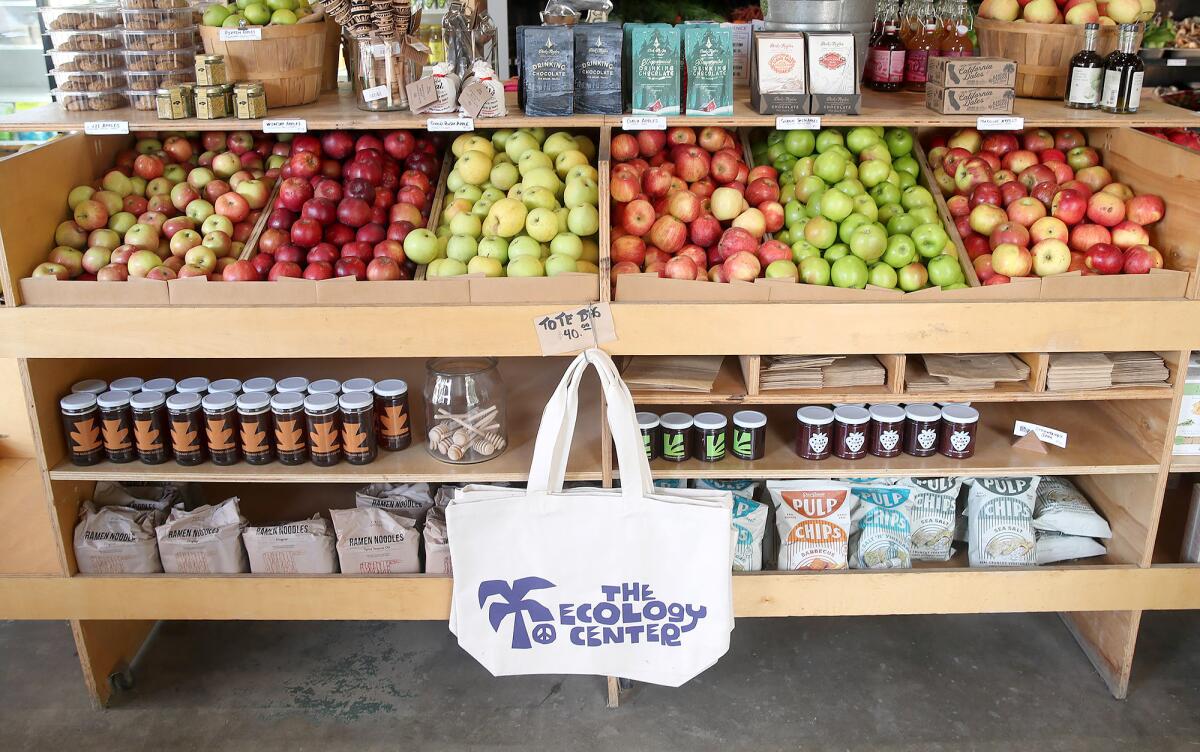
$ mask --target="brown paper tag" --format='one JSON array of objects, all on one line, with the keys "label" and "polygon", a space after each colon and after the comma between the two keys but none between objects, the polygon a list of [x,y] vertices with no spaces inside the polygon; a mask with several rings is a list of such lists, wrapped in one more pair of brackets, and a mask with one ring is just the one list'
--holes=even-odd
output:
[{"label": "brown paper tag", "polygon": [[435,103],[438,97],[433,77],[425,77],[407,85],[406,90],[409,102],[411,112],[418,112]]},{"label": "brown paper tag", "polygon": [[534,317],[535,329],[543,355],[555,355],[585,350],[618,339],[609,303],[592,303]]},{"label": "brown paper tag", "polygon": [[476,118],[492,95],[492,90],[485,84],[478,82],[473,82],[462,90],[459,96],[459,103],[468,116]]}]

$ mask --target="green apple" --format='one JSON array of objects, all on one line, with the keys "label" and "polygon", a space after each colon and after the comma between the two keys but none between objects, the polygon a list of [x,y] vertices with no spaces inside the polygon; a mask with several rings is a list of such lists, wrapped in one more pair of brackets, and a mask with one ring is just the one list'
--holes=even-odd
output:
[{"label": "green apple", "polygon": [[483,224],[484,235],[508,238],[514,237],[524,229],[527,217],[527,209],[521,201],[511,198],[507,198],[496,201],[492,206]]},{"label": "green apple", "polygon": [[472,207],[470,214],[481,218],[481,220],[486,217],[490,211],[491,207],[494,202],[486,199],[479,199]]},{"label": "green apple", "polygon": [[538,277],[545,276],[544,266],[539,258],[532,256],[521,256],[510,261],[506,269],[508,277]]},{"label": "green apple", "polygon": [[852,213],[840,223],[837,233],[838,237],[837,239],[844,243],[849,243],[853,233],[860,227],[872,222],[867,216],[857,213]]},{"label": "green apple", "polygon": [[935,208],[931,206],[920,206],[908,212],[908,214],[916,219],[919,224],[938,223],[940,220],[939,214]]},{"label": "green apple", "polygon": [[785,173],[780,182],[781,189],[779,202],[785,205],[789,202],[795,200],[795,184],[790,173]]},{"label": "green apple", "polygon": [[785,244],[790,246],[793,241],[791,231],[786,228],[775,233],[774,234],[774,239]]},{"label": "green apple", "polygon": [[546,128],[538,126],[540,127],[524,127],[517,130],[528,133],[533,136],[538,143],[540,149],[547,137]]},{"label": "green apple", "polygon": [[504,150],[506,154],[513,163],[517,163],[521,156],[528,151],[533,150],[538,150],[540,146],[539,141],[527,131],[523,129],[513,133],[505,139]]},{"label": "green apple", "polygon": [[594,262],[581,259],[581,260],[576,261],[576,267],[575,271],[578,273],[599,274],[599,268]]},{"label": "green apple", "polygon": [[880,206],[887,204],[899,204],[902,196],[901,191],[897,185],[886,181],[871,188],[868,193],[876,202]]},{"label": "green apple", "polygon": [[801,239],[805,228],[810,218],[806,214],[797,221],[797,222],[788,224],[787,229],[793,239],[794,240]]},{"label": "green apple", "polygon": [[887,247],[882,258],[883,262],[896,269],[900,269],[916,260],[917,254],[916,245],[907,234],[893,234],[888,239]]},{"label": "green apple", "polygon": [[808,217],[812,218],[820,215],[821,200],[826,191],[822,190],[814,193],[807,201],[805,210]]},{"label": "green apple", "polygon": [[576,271],[576,259],[569,256],[551,253],[546,260],[544,265],[546,276],[552,277],[564,273],[572,273]]},{"label": "green apple", "polygon": [[885,263],[877,263],[870,267],[868,273],[868,284],[878,287],[892,289],[896,288],[898,280],[896,271],[889,265]]},{"label": "green apple", "polygon": [[878,212],[877,220],[886,224],[893,217],[905,213],[902,207],[895,203],[885,203],[879,207]]},{"label": "green apple", "polygon": [[853,212],[853,201],[849,195],[837,190],[824,192],[820,198],[820,205],[819,209],[820,215],[836,222],[841,222]]},{"label": "green apple", "polygon": [[454,170],[458,172],[465,184],[480,186],[489,179],[492,166],[491,156],[487,153],[476,149],[468,149],[455,161]]},{"label": "green apple", "polygon": [[282,9],[272,12],[268,23],[279,25],[295,25],[299,20],[295,12],[291,10]]},{"label": "green apple", "polygon": [[479,256],[474,256],[467,263],[467,274],[481,274],[487,277],[499,277],[504,275],[504,268],[502,262],[498,259],[493,257]]},{"label": "green apple", "polygon": [[888,237],[885,231],[877,225],[869,223],[861,226],[853,232],[849,241],[851,253],[869,263],[874,262],[881,258],[886,249]]},{"label": "green apple", "polygon": [[834,152],[825,152],[818,156],[814,164],[813,173],[827,184],[833,184],[841,180],[845,175],[847,160],[841,154]]},{"label": "green apple", "polygon": [[817,152],[824,153],[834,146],[844,146],[844,137],[840,131],[833,129],[822,129],[818,134],[815,140],[815,147]]},{"label": "green apple", "polygon": [[505,197],[505,192],[497,187],[493,185],[485,188],[482,192],[480,199],[481,200],[493,203]]},{"label": "green apple", "polygon": [[868,127],[854,127],[845,135],[845,142],[850,151],[857,155],[865,149],[873,144],[877,143],[882,140],[875,131]]},{"label": "green apple", "polygon": [[805,259],[813,257],[821,257],[821,250],[806,240],[801,239],[795,241],[792,245],[792,258],[794,262],[798,264],[802,263]]},{"label": "green apple", "polygon": [[522,174],[522,181],[526,188],[533,186],[539,186],[544,187],[552,191],[555,196],[561,196],[564,187],[562,182],[552,168],[539,167]]},{"label": "green apple", "polygon": [[898,287],[905,292],[912,292],[924,288],[928,281],[928,273],[924,265],[916,262],[907,265],[897,271],[898,279]]},{"label": "green apple", "polygon": [[796,200],[791,200],[784,204],[784,218],[785,225],[789,227],[798,222],[804,217],[804,209],[802,203]]},{"label": "green apple", "polygon": [[491,140],[494,148],[498,151],[506,151],[506,143],[508,139],[514,132],[512,129],[498,129],[492,133]]},{"label": "green apple", "polygon": [[599,228],[599,217],[597,208],[589,204],[583,204],[570,209],[568,221],[568,229],[573,233],[579,236],[587,236],[595,234]]},{"label": "green apple", "polygon": [[779,159],[783,156],[788,153],[782,141],[769,146],[766,153],[766,158],[769,163],[772,163]]},{"label": "green apple", "polygon": [[542,147],[542,151],[552,160],[557,158],[560,153],[579,149],[572,135],[564,131],[558,131],[549,135],[546,139]]},{"label": "green apple", "polygon": [[945,290],[968,289],[968,286],[963,282],[958,282],[943,286],[941,289]]},{"label": "green apple", "polygon": [[831,246],[837,239],[839,229],[837,223],[823,216],[819,216],[810,220],[805,226],[803,235],[804,239],[819,249],[825,249]]},{"label": "green apple", "polygon": [[299,7],[296,0],[266,0],[266,5],[273,11],[284,9],[294,11]]},{"label": "green apple", "polygon": [[569,209],[585,204],[598,207],[598,185],[596,181],[588,177],[581,177],[568,180],[564,189],[564,206]]},{"label": "green apple", "polygon": [[571,170],[577,167],[588,165],[588,158],[581,151],[573,149],[559,154],[554,160],[554,168],[557,174],[565,181]]},{"label": "green apple", "polygon": [[922,258],[932,259],[940,255],[948,240],[948,235],[940,223],[926,223],[916,227],[911,231],[911,236]]},{"label": "green apple", "polygon": [[772,262],[767,266],[764,272],[764,276],[769,279],[783,279],[798,280],[799,273],[796,264],[785,259],[781,259]]},{"label": "green apple", "polygon": [[878,217],[878,208],[876,203],[867,193],[854,196],[852,200],[855,212],[863,215],[872,221],[876,221]]},{"label": "green apple", "polygon": [[810,175],[800,179],[795,185],[795,197],[800,202],[806,202],[813,196],[826,190],[826,184],[821,178],[814,175]]},{"label": "green apple", "polygon": [[254,2],[247,5],[243,10],[243,14],[248,22],[255,25],[266,25],[271,20],[271,12],[264,3]]},{"label": "green apple", "polygon": [[239,28],[247,19],[240,13],[232,13],[227,16],[221,24],[221,28]]},{"label": "green apple", "polygon": [[893,162],[893,166],[898,172],[910,174],[914,179],[919,176],[919,166],[917,162],[913,157],[907,155],[898,158]]},{"label": "green apple", "polygon": [[886,228],[889,235],[904,234],[911,236],[912,232],[919,224],[915,218],[906,214],[898,214],[889,219],[886,224]]},{"label": "green apple", "polygon": [[447,189],[453,192],[458,190],[463,187],[466,183],[457,169],[452,169],[447,175]]},{"label": "green apple", "polygon": [[452,194],[454,198],[462,198],[473,203],[482,197],[482,189],[477,186],[468,184],[462,186]]},{"label": "green apple", "polygon": [[599,178],[597,169],[589,164],[583,164],[572,167],[565,175],[564,180],[568,183],[572,180],[582,178],[588,178],[594,182],[598,182]]},{"label": "green apple", "polygon": [[802,178],[812,175],[816,158],[811,156],[807,156],[798,159],[792,168],[791,173],[794,179],[797,183]]},{"label": "green apple", "polygon": [[[468,269],[466,263],[456,259],[448,258],[440,259],[434,276],[441,277],[448,277],[461,276],[467,274]],[[426,270],[428,275],[429,269]]]},{"label": "green apple", "polygon": [[867,161],[879,161],[890,166],[893,158],[888,148],[885,143],[879,141],[866,148],[858,154],[860,163]]},{"label": "green apple", "polygon": [[437,257],[445,258],[448,247],[449,241],[452,236],[453,235],[447,234],[445,235],[437,235],[438,247]]},{"label": "green apple", "polygon": [[884,184],[891,169],[889,165],[879,160],[867,160],[859,164],[859,173],[860,179],[863,185],[868,188],[873,188],[881,184]]},{"label": "green apple", "polygon": [[403,243],[405,256],[418,264],[428,264],[437,257],[438,245],[437,235],[425,228],[416,228],[409,232]]},{"label": "green apple", "polygon": [[837,287],[844,288],[865,288],[868,278],[868,269],[866,263],[860,258],[852,255],[840,258],[832,264],[830,273],[832,284]]},{"label": "green apple", "polygon": [[581,258],[583,254],[583,244],[581,239],[577,235],[569,233],[559,233],[550,241],[550,252],[552,257],[556,255],[568,257],[573,260],[577,260]]},{"label": "green apple", "polygon": [[453,235],[468,236],[475,239],[479,238],[482,233],[482,224],[479,217],[468,213],[460,213],[450,220],[449,229]]},{"label": "green apple", "polygon": [[543,152],[535,150],[528,150],[517,161],[517,165],[520,173],[523,177],[533,170],[538,169],[549,169],[553,170],[554,166],[553,160]]},{"label": "green apple", "polygon": [[834,184],[833,188],[852,197],[865,194],[865,190],[862,183],[858,180],[854,178],[846,178]]},{"label": "green apple", "polygon": [[211,27],[220,27],[230,14],[230,10],[226,6],[214,3],[206,8],[202,16],[202,24]]},{"label": "green apple", "polygon": [[841,258],[851,255],[849,246],[844,243],[838,243],[825,251],[823,258],[831,264]]},{"label": "green apple", "polygon": [[558,233],[559,225],[558,218],[553,210],[545,208],[536,208],[528,213],[525,224],[526,233],[534,239],[540,242],[548,242]]},{"label": "green apple", "polygon": [[786,153],[772,163],[772,166],[781,174],[789,171],[793,169],[798,158]]},{"label": "green apple", "polygon": [[913,138],[911,134],[907,129],[901,128],[893,128],[885,130],[884,140],[887,145],[890,152],[893,157],[899,157],[910,154],[913,148]]},{"label": "green apple", "polygon": [[509,244],[507,250],[509,260],[513,260],[523,256],[528,256],[536,259],[540,259],[542,252],[540,243],[531,237],[523,235],[512,240]]},{"label": "green apple", "polygon": [[816,140],[812,131],[806,130],[791,130],[786,133],[783,140],[783,145],[786,152],[798,158],[805,157],[813,153],[816,144]]},{"label": "green apple", "polygon": [[805,259],[801,262],[799,271],[801,278],[806,284],[817,285],[829,285],[831,276],[830,263],[824,259],[819,257],[810,257]]},{"label": "green apple", "polygon": [[898,172],[898,184],[902,191],[915,186],[916,185],[916,181],[915,177],[906,172]]},{"label": "green apple", "polygon": [[478,243],[478,255],[482,257],[494,258],[502,264],[507,263],[509,256],[509,243],[506,239],[499,237],[485,237]]},{"label": "green apple", "polygon": [[554,210],[558,221],[558,233],[565,233],[569,231],[569,210],[565,208],[558,208]]},{"label": "green apple", "polygon": [[476,256],[478,251],[478,244],[475,237],[464,235],[452,235],[447,242],[446,251],[446,257],[457,260],[465,263]]},{"label": "green apple", "polygon": [[531,210],[537,208],[555,209],[558,205],[557,201],[553,192],[548,188],[540,186],[527,186],[521,195],[521,200],[527,209]]},{"label": "green apple", "polygon": [[927,266],[930,283],[941,287],[963,282],[963,271],[956,257],[946,255],[939,255],[928,262]]},{"label": "green apple", "polygon": [[[123,236],[137,221],[136,216],[129,212],[122,211],[110,216],[107,227],[112,230]],[[202,222],[208,217],[203,217],[198,221]],[[208,216],[215,216],[210,213]]]},{"label": "green apple", "polygon": [[787,131],[773,130],[767,134],[766,144],[769,146],[782,143],[786,137]]}]

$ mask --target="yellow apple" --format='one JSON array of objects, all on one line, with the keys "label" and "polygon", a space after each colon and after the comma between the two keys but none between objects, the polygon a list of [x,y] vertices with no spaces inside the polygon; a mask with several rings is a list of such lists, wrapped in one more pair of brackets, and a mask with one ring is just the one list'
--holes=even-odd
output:
[{"label": "yellow apple", "polygon": [[572,135],[564,131],[559,131],[550,135],[543,144],[542,151],[552,159],[556,159],[558,155],[565,151],[578,149]]},{"label": "yellow apple", "polygon": [[540,151],[534,150],[529,150],[522,155],[516,162],[522,177],[526,176],[531,170],[542,168],[553,168],[554,164],[552,158]]},{"label": "yellow apple", "polygon": [[457,161],[454,168],[460,175],[465,183],[476,186],[481,185],[488,180],[491,171],[492,165],[490,156],[481,151],[467,150]]},{"label": "yellow apple", "polygon": [[527,217],[526,207],[520,201],[509,198],[499,200],[493,204],[482,226],[483,233],[488,236],[496,236],[506,238],[514,237],[524,229]]},{"label": "yellow apple", "polygon": [[582,165],[587,165],[588,161],[587,157],[581,152],[577,150],[571,150],[560,153],[555,159],[554,164],[556,172],[561,178],[565,179],[568,171],[574,167]]},{"label": "yellow apple", "polygon": [[528,213],[525,224],[525,229],[529,236],[540,242],[548,242],[558,233],[559,227],[558,218],[553,210],[542,208],[536,208]]}]

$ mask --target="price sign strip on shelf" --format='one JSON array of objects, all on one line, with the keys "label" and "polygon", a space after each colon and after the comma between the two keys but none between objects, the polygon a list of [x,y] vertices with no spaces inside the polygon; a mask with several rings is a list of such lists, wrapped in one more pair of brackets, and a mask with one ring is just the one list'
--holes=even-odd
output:
[{"label": "price sign strip on shelf", "polygon": [[622,117],[622,128],[627,131],[636,130],[666,130],[667,127],[666,118],[661,116],[641,116],[626,116]]},{"label": "price sign strip on shelf", "polygon": [[84,133],[88,135],[125,135],[130,133],[128,121],[88,121],[84,123]]},{"label": "price sign strip on shelf", "polygon": [[262,122],[262,132],[267,133],[307,133],[307,121],[303,119],[279,119],[264,119]]},{"label": "price sign strip on shelf", "polygon": [[576,352],[616,340],[617,336],[609,303],[592,303],[534,317],[534,324],[540,347],[543,355],[555,355]]},{"label": "price sign strip on shelf", "polygon": [[1066,449],[1068,436],[1067,432],[1033,423],[1019,420],[1015,421],[1013,435],[1018,437],[1022,437],[1030,433],[1034,434],[1043,442]]},{"label": "price sign strip on shelf", "polygon": [[821,116],[778,116],[776,119],[776,130],[821,130]]},{"label": "price sign strip on shelf", "polygon": [[977,130],[1020,130],[1024,128],[1024,121],[1023,117],[1017,116],[979,116],[977,119]]},{"label": "price sign strip on shelf", "polygon": [[468,132],[474,130],[473,118],[461,117],[437,117],[437,118],[427,118],[427,130],[431,132]]}]

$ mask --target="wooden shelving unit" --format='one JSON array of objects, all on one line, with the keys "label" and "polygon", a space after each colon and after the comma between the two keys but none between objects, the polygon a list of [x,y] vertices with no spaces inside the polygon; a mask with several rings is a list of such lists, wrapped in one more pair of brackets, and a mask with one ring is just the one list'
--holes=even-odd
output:
[{"label": "wooden shelving unit", "polygon": [[[1155,350],[1182,364],[1200,343],[1200,299],[863,303],[611,303],[618,339],[604,347],[614,354],[719,354],[729,356],[711,394],[639,392],[634,399],[647,409],[724,410],[757,404],[770,415],[767,455],[756,463],[653,463],[657,477],[797,478],[848,475],[996,475],[1026,473],[1071,475],[1114,526],[1107,557],[1087,565],[996,570],[968,568],[964,559],[909,570],[747,574],[734,577],[736,611],[742,617],[1029,611],[1058,611],[1117,697],[1127,690],[1141,610],[1200,607],[1200,567],[1151,565],[1168,472],[1200,471],[1200,458],[1171,458],[1170,450],[1182,379],[1169,387],[1054,393],[1029,383],[984,392],[908,395],[902,377],[873,389],[774,392],[752,389],[740,365],[771,354],[873,354],[899,358],[926,353],[1114,351]],[[103,703],[111,692],[105,678],[134,656],[156,619],[445,619],[451,583],[444,577],[77,576],[70,540],[79,505],[100,480],[192,481],[213,495],[244,489],[246,514],[254,519],[337,504],[346,488],[377,481],[517,482],[525,477],[542,403],[567,363],[564,359],[520,361],[509,367],[510,448],[494,461],[466,467],[443,465],[419,444],[367,466],[351,467],[113,465],[78,468],[65,463],[56,401],[72,382],[87,376],[137,373],[249,375],[404,375],[418,404],[423,358],[448,355],[539,356],[533,319],[563,305],[472,305],[141,307],[116,305],[82,308],[21,306],[15,286],[60,222],[67,188],[92,180],[115,146],[77,134],[0,161],[0,182],[23,188],[0,197],[0,288],[8,305],[0,310],[0,357],[20,358],[25,400],[34,424],[37,462],[54,526],[59,576],[0,576],[0,618],[70,618],[92,697]],[[984,418],[976,457],[958,463],[945,458],[803,462],[792,452],[795,407],[816,401],[976,401]],[[136,110],[69,114],[55,104],[0,119],[5,130],[78,131],[90,120],[126,120],[133,130],[256,130],[261,124],[235,120],[163,122]],[[1054,101],[1019,100],[1015,112],[1030,127],[1116,128],[1194,124],[1192,113],[1148,100],[1135,117],[1071,110]],[[861,116],[822,118],[823,125],[974,126],[976,117],[932,114],[918,95],[865,93]],[[311,105],[270,112],[271,117],[303,118],[309,129],[424,128],[428,118],[361,112],[345,90]],[[610,483],[617,476],[595,391],[585,398],[567,478]],[[1069,448],[1038,456],[1011,448],[1012,422],[1020,417],[1069,431]],[[509,117],[478,122],[482,128],[531,126],[593,128],[604,143],[621,117],[525,118],[512,106]],[[743,91],[730,118],[669,118],[671,124],[773,126],[775,118],[750,113]]]}]

